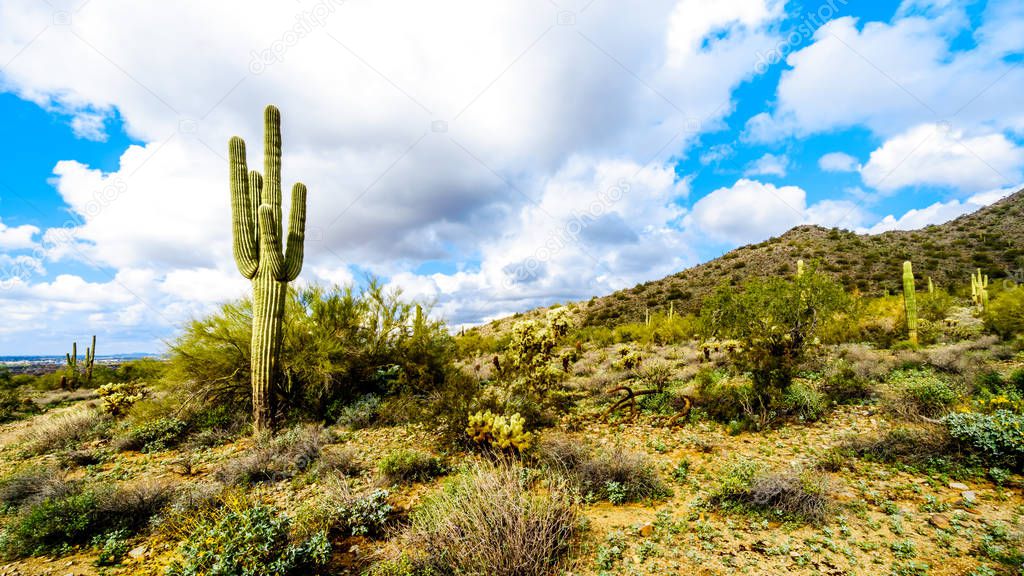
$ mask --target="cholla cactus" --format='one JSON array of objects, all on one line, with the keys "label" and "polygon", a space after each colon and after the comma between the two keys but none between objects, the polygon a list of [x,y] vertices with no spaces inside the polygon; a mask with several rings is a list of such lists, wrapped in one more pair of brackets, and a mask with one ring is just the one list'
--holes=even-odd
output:
[{"label": "cholla cactus", "polygon": [[987,274],[983,276],[980,268],[978,268],[976,274],[971,274],[971,282],[972,300],[976,306],[984,310],[988,304],[988,293],[987,288],[989,283]]},{"label": "cholla cactus", "polygon": [[916,346],[918,343],[918,325],[916,295],[916,290],[911,261],[905,261],[903,265],[903,275],[902,279],[909,341]]},{"label": "cholla cactus", "polygon": [[477,444],[486,444],[494,448],[505,451],[510,450],[521,452],[526,450],[530,447],[533,437],[532,433],[524,430],[525,421],[517,412],[507,419],[503,416],[494,414],[489,410],[485,412],[479,412],[469,416],[466,432]]},{"label": "cholla cactus", "polygon": [[510,342],[506,350],[506,359],[505,366],[526,378],[532,388],[543,393],[560,375],[551,365],[555,358],[554,350],[560,339],[569,333],[573,321],[570,313],[564,306],[548,311],[545,322],[534,320],[526,320],[518,322],[513,326]]},{"label": "cholla cactus", "polygon": [[280,114],[276,107],[268,106],[265,111],[264,174],[247,169],[245,143],[240,137],[232,137],[229,143],[230,184],[235,261],[242,276],[252,281],[254,298],[252,331],[251,366],[254,430],[260,432],[271,429],[273,424],[274,377],[276,373],[282,332],[287,284],[298,276],[302,268],[307,187],[297,182],[292,189],[292,202],[286,248],[282,236],[281,149]]},{"label": "cholla cactus", "polygon": [[138,382],[129,382],[125,383],[109,383],[99,387],[96,391],[100,397],[104,411],[112,415],[117,416],[125,413],[137,402],[145,397],[146,391],[144,385]]}]

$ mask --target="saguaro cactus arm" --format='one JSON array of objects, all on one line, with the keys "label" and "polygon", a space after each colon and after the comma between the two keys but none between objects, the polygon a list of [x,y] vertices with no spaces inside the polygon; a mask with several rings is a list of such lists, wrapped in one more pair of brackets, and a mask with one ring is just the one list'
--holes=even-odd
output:
[{"label": "saguaro cactus arm", "polygon": [[233,233],[233,250],[236,264],[243,277],[250,279],[255,276],[259,259],[254,205],[258,205],[260,193],[259,189],[250,186],[250,176],[247,172],[245,142],[237,136],[230,139],[229,146],[230,180]]},{"label": "saguaro cactus arm", "polygon": [[293,187],[288,239],[285,255],[285,261],[284,280],[289,282],[297,278],[302,268],[304,253],[304,233],[306,214],[306,200],[307,190],[305,185],[297,182]]},{"label": "saguaro cactus arm", "polygon": [[260,258],[259,265],[260,269],[276,279],[281,278],[284,267],[284,260],[280,250],[279,224],[273,207],[264,204],[259,207]]}]

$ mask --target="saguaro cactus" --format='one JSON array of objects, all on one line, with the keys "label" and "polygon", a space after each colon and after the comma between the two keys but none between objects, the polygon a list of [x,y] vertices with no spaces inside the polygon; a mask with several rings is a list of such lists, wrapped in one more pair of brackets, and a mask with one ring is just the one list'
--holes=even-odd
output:
[{"label": "saguaro cactus", "polygon": [[987,290],[988,284],[988,275],[982,275],[981,269],[978,267],[976,274],[971,274],[971,283],[972,299],[976,306],[983,309],[987,308],[988,300],[988,294]]},{"label": "saguaro cactus", "polygon": [[905,261],[903,265],[903,276],[902,276],[908,334],[908,339],[915,347],[918,343],[916,293],[914,277],[912,269],[912,265],[910,261]]},{"label": "saguaro cactus", "polygon": [[96,336],[93,334],[91,347],[87,347],[84,360],[80,369],[77,352],[77,342],[73,342],[71,352],[66,354],[66,367],[65,374],[61,378],[61,388],[73,390],[78,388],[83,374],[87,385],[91,385],[94,365],[96,345]]},{"label": "saguaro cactus", "polygon": [[253,283],[253,312],[251,358],[251,372],[254,432],[259,433],[273,428],[274,406],[274,381],[278,364],[287,284],[298,276],[302,268],[307,189],[303,183],[293,185],[291,210],[286,247],[282,243],[281,140],[279,109],[269,105],[265,110],[264,173],[247,170],[245,142],[236,136],[229,141],[229,157],[234,256],[240,273]]}]

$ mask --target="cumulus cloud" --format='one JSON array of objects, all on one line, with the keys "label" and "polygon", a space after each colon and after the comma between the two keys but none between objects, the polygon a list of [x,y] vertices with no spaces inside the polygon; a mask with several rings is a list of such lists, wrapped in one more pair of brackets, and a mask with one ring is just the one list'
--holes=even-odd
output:
[{"label": "cumulus cloud", "polygon": [[14,250],[32,248],[36,245],[35,236],[40,233],[40,229],[35,226],[26,224],[17,226],[9,226],[0,221],[0,249],[9,250]]},{"label": "cumulus cloud", "polygon": [[745,244],[764,240],[800,224],[817,224],[830,227],[854,228],[861,224],[863,215],[856,205],[847,201],[827,200],[808,206],[806,192],[798,186],[780,186],[749,179],[740,179],[732,186],[718,189],[705,196],[695,203],[686,221],[693,230],[706,234],[719,241],[734,244]]},{"label": "cumulus cloud", "polygon": [[848,154],[841,152],[832,152],[823,155],[819,158],[818,165],[823,171],[830,172],[856,172],[859,168],[859,164],[856,158]]},{"label": "cumulus cloud", "polygon": [[744,176],[761,175],[781,177],[786,176],[788,167],[790,162],[787,156],[783,155],[776,155],[767,153],[762,156],[750,164],[744,172]]},{"label": "cumulus cloud", "polygon": [[924,208],[909,210],[898,218],[890,214],[869,228],[862,228],[859,232],[873,234],[893,230],[910,230],[922,228],[929,225],[944,223],[993,203],[1016,191],[1019,187],[992,190],[975,194],[964,200],[953,200],[946,202],[936,202]]},{"label": "cumulus cloud", "polygon": [[850,16],[833,19],[815,32],[812,44],[791,54],[778,85],[774,110],[757,115],[748,122],[745,138],[755,141],[773,141],[792,135],[801,136],[861,125],[887,138],[935,118],[949,118],[956,126],[971,130],[983,125],[996,130],[1019,130],[1024,124],[1024,114],[1016,104],[1016,95],[1024,91],[1024,72],[1010,57],[1024,49],[1024,37],[1019,33],[1024,23],[1024,6],[1012,0],[994,0],[986,4],[980,25],[974,32],[975,47],[956,51],[954,45],[970,23],[964,12],[963,1],[940,7],[934,2],[904,2],[892,22],[861,22]]},{"label": "cumulus cloud", "polygon": [[1024,163],[1024,150],[999,132],[972,136],[943,124],[923,124],[891,138],[871,154],[867,163],[860,171],[865,184],[882,191],[891,191],[910,186],[939,186],[968,191],[979,191],[1012,184],[1021,180]]}]

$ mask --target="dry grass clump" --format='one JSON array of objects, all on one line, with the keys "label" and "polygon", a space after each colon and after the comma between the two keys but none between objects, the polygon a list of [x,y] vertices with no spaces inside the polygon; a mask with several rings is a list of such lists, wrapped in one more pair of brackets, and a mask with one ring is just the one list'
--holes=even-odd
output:
[{"label": "dry grass clump", "polygon": [[739,461],[723,473],[719,486],[709,499],[711,504],[730,509],[765,511],[788,519],[799,520],[820,524],[827,520],[835,508],[832,485],[827,476],[814,470],[776,472],[764,472],[758,464],[748,461]]},{"label": "dry grass clump", "polygon": [[242,456],[229,460],[216,471],[216,477],[219,481],[229,485],[250,485],[265,482],[275,482],[290,478],[309,469],[320,460],[323,450],[323,443],[320,426],[306,425],[296,427],[274,438],[260,438],[254,447]]},{"label": "dry grass clump", "polygon": [[429,497],[412,513],[410,525],[400,537],[404,555],[375,567],[371,574],[455,574],[503,576],[546,576],[553,573],[566,554],[579,527],[579,512],[572,493],[563,482],[551,478],[540,491],[524,480],[528,475],[517,465],[498,465],[479,465],[466,469],[442,490]]},{"label": "dry grass clump", "polygon": [[19,508],[25,505],[36,503],[50,497],[58,497],[69,492],[69,484],[66,480],[63,472],[55,467],[43,465],[34,465],[21,468],[0,479],[0,502],[7,511]]},{"label": "dry grass clump", "polygon": [[836,357],[848,363],[853,377],[863,380],[878,380],[894,368],[894,361],[891,355],[884,351],[879,351],[867,344],[851,343],[839,345],[836,349]]},{"label": "dry grass clump", "polygon": [[15,444],[28,454],[32,455],[43,454],[58,449],[73,447],[99,436],[110,422],[110,418],[94,408],[87,407],[67,411],[42,418],[35,421],[17,437]]},{"label": "dry grass clump", "polygon": [[889,463],[894,462],[902,462],[906,463],[923,462],[933,458],[958,454],[960,448],[942,425],[923,424],[912,426],[901,426],[877,434],[854,437],[843,444],[839,450],[870,460]]},{"label": "dry grass clump", "polygon": [[567,479],[587,499],[608,500],[615,504],[655,499],[669,495],[670,491],[661,479],[652,462],[643,454],[618,447],[596,453],[577,441],[568,438],[552,437],[543,440],[538,449],[539,458],[548,468]]}]

